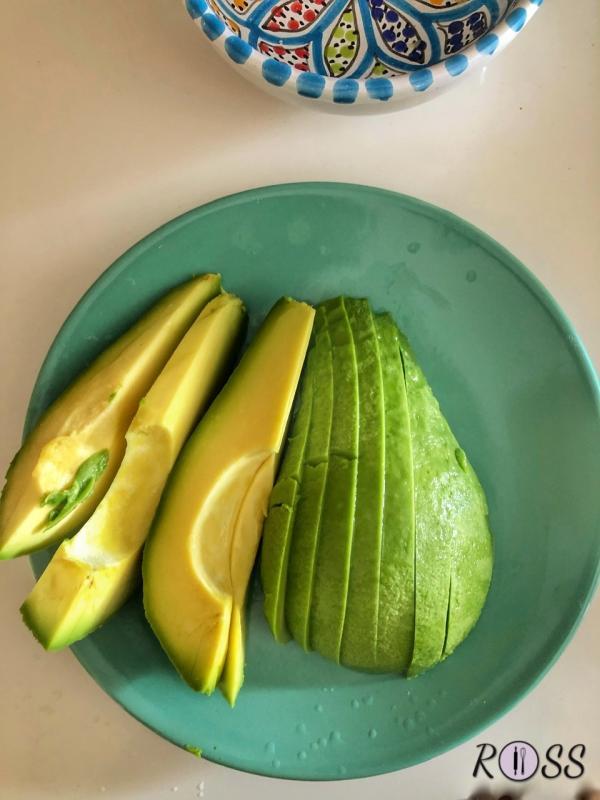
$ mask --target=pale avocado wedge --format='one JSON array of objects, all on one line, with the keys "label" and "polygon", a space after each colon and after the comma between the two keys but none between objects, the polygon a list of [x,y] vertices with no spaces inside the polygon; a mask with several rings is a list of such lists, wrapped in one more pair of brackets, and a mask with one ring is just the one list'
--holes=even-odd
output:
[{"label": "pale avocado wedge", "polygon": [[346,299],[345,303],[353,339],[357,366],[359,411],[357,476],[353,534],[351,542],[350,566],[340,659],[342,664],[361,669],[373,669],[377,667],[377,623],[379,600],[381,555],[385,491],[385,432],[384,393],[380,347],[374,320],[368,301],[363,299]]},{"label": "pale avocado wedge", "polygon": [[[143,594],[146,617],[164,649],[181,676],[195,690],[211,693],[221,678],[230,702],[234,702],[243,678],[243,631],[237,627],[233,644],[231,623],[238,613],[242,615],[248,581],[253,566],[293,402],[311,334],[315,311],[309,306],[285,297],[273,307],[228,381],[186,443],[168,481],[143,554]],[[236,648],[229,660],[228,651],[231,646]]]},{"label": "pale avocado wedge", "polygon": [[332,353],[333,409],[329,456],[327,467],[325,492],[320,515],[318,542],[315,562],[310,617],[310,646],[325,656],[339,662],[345,614],[355,516],[355,506],[358,464],[359,397],[358,386],[358,372],[354,339],[344,297],[322,303],[326,313]]},{"label": "pale avocado wedge", "polygon": [[405,672],[412,656],[414,635],[414,569],[415,523],[411,432],[405,379],[399,345],[398,329],[390,314],[379,314],[375,317],[382,370],[385,428],[385,492],[378,600],[376,664],[381,671]]},{"label": "pale avocado wedge", "polygon": [[296,641],[306,650],[310,649],[310,615],[315,563],[322,506],[325,488],[332,422],[333,376],[331,342],[325,309],[319,306],[316,311],[312,345],[308,358],[309,368],[313,377],[313,392],[310,423],[301,476],[301,486],[293,522],[292,539],[289,548],[288,568],[285,601],[285,618],[288,629]]},{"label": "pale avocado wedge", "polygon": [[121,462],[125,449],[125,434],[139,404],[190,325],[207,302],[220,292],[220,276],[205,275],[188,282],[168,293],[131,328],[102,353],[51,405],[26,440],[9,469],[0,501],[0,560],[33,552],[63,539],[79,528],[91,514],[107,490]]},{"label": "pale avocado wedge", "polygon": [[313,392],[312,377],[313,360],[309,354],[299,390],[300,398],[295,416],[292,421],[287,445],[276,483],[271,494],[269,509],[263,532],[260,566],[262,587],[264,594],[264,612],[276,640],[280,642],[288,641],[290,637],[285,623],[285,599],[288,565],[293,524],[299,493],[298,489],[303,463],[311,417]]},{"label": "pale avocado wedge", "polygon": [[195,421],[204,410],[224,380],[245,328],[245,312],[241,299],[229,294],[221,294],[207,304],[185,335],[146,395],[126,433],[126,451],[122,462],[109,489],[91,516],[73,538],[63,541],[21,608],[23,619],[45,648],[55,650],[66,646],[87,635],[104,622],[123,604],[138,583],[140,554],[166,480],[176,458]]},{"label": "pale avocado wedge", "polygon": [[245,663],[245,620],[243,607],[234,604],[232,608],[227,651],[222,674],[219,683],[219,688],[229,704],[233,707],[244,681]]}]

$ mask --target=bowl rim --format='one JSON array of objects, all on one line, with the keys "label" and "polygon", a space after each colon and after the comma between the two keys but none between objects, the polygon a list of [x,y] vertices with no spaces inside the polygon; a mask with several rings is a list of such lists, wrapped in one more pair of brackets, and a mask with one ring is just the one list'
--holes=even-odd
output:
[{"label": "bowl rim", "polygon": [[413,96],[413,102],[419,102],[418,96],[444,89],[477,66],[483,66],[489,59],[498,54],[524,29],[542,5],[545,0],[519,0],[503,18],[483,36],[458,53],[438,62],[403,74],[383,77],[360,77],[354,78],[325,76],[315,72],[297,70],[261,52],[232,31],[214,12],[206,0],[182,0],[189,15],[220,53],[245,75],[260,83],[266,88],[318,101],[346,105],[356,103],[379,103]]}]

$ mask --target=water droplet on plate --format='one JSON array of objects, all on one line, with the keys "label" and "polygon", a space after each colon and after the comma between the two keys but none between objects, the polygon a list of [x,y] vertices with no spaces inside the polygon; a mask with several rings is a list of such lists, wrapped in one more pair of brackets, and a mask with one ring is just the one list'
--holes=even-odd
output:
[{"label": "water droplet on plate", "polygon": [[341,732],[337,730],[333,730],[335,731],[331,731],[329,736],[330,740],[331,741],[340,742],[342,738]]},{"label": "water droplet on plate", "polygon": [[338,769],[339,774],[342,775],[346,774],[347,770],[345,766],[344,765],[340,765]]},{"label": "water droplet on plate", "polygon": [[316,704],[315,707],[315,711],[319,712],[317,713],[322,713],[323,711],[324,710],[322,705],[320,704]]},{"label": "water droplet on plate", "polygon": [[466,280],[471,283],[476,281],[477,279],[477,275],[476,271],[471,269],[466,274]]},{"label": "water droplet on plate", "polygon": [[272,762],[272,766],[275,768],[279,768],[281,764],[280,760],[278,759],[274,759]]},{"label": "water droplet on plate", "polygon": [[356,709],[359,708],[360,705],[360,701],[356,698],[352,700],[351,703],[352,708]]},{"label": "water droplet on plate", "polygon": [[422,245],[418,242],[412,242],[408,244],[407,249],[410,253],[415,254],[420,250],[421,246]]},{"label": "water droplet on plate", "polygon": [[369,738],[373,739],[377,737],[378,733],[376,729],[373,728],[368,731]]},{"label": "water droplet on plate", "polygon": [[298,752],[298,759],[301,760],[306,760],[308,755],[306,751],[304,750],[302,750]]},{"label": "water droplet on plate", "polygon": [[265,751],[268,753],[274,753],[276,748],[274,742],[270,741],[265,744]]},{"label": "water droplet on plate", "polygon": [[305,723],[298,723],[296,726],[296,732],[303,734],[306,733],[307,728],[306,727]]},{"label": "water droplet on plate", "polygon": [[328,741],[326,737],[321,737],[318,742],[321,746],[326,747],[328,743]]}]

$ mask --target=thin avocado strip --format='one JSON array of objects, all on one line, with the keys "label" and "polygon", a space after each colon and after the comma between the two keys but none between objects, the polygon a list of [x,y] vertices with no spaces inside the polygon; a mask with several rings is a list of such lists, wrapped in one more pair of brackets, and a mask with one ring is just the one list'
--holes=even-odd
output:
[{"label": "thin avocado strip", "polygon": [[309,626],[314,570],[321,515],[321,510],[325,489],[332,423],[333,376],[331,343],[325,310],[317,307],[313,331],[313,342],[310,357],[314,391],[312,403],[311,420],[307,440],[299,492],[291,537],[285,600],[285,617],[288,629],[292,635],[306,650],[310,649]]},{"label": "thin avocado strip", "polygon": [[455,457],[460,469],[449,496],[449,521],[454,532],[452,568],[446,639],[443,656],[449,656],[456,647],[467,636],[479,617],[490,585],[493,565],[493,553],[492,540],[488,522],[488,511],[485,495],[477,477],[464,452],[456,444]]},{"label": "thin avocado strip", "polygon": [[358,432],[358,458],[355,512],[346,607],[340,660],[344,665],[365,669],[377,669],[377,623],[379,599],[381,549],[384,506],[385,449],[384,392],[379,342],[372,313],[367,300],[346,299],[345,304],[352,332],[358,370],[359,421]]},{"label": "thin avocado strip", "polygon": [[404,368],[411,428],[415,501],[415,624],[413,651],[408,670],[408,675],[416,675],[433,666],[442,659],[445,644],[452,559],[453,519],[449,497],[460,470],[455,457],[456,442],[421,369],[417,364],[406,338],[400,332],[400,347]]},{"label": "thin avocado strip", "polygon": [[390,314],[380,314],[375,317],[381,358],[385,415],[385,498],[383,520],[377,629],[377,667],[386,671],[404,671],[408,666],[413,651],[414,629],[414,595],[415,521],[411,430],[404,371],[400,354],[398,329]]},{"label": "thin avocado strip", "polygon": [[311,607],[310,630],[311,646],[326,657],[339,661],[345,614],[353,534],[358,462],[358,375],[355,346],[344,298],[337,298],[324,302],[332,348],[333,384],[333,414],[330,451],[325,492],[321,514]]},{"label": "thin avocado strip", "polygon": [[312,409],[312,373],[314,366],[313,350],[309,354],[299,394],[299,401],[296,415],[291,425],[291,430],[278,478],[271,495],[269,512],[264,526],[260,568],[264,599],[264,612],[275,639],[282,643],[290,639],[285,622],[285,597],[288,567],[293,524],[299,493],[299,483],[308,436]]}]

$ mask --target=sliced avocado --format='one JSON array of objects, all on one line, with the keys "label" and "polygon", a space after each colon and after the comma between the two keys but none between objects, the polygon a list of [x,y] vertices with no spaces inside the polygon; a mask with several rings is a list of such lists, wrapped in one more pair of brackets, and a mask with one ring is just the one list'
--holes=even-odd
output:
[{"label": "sliced avocado", "polygon": [[310,645],[326,657],[339,661],[345,614],[355,513],[358,460],[358,434],[359,412],[358,376],[355,346],[344,298],[339,297],[324,303],[332,350],[333,390],[333,412],[325,491],[319,524],[318,544],[315,563],[310,618]]},{"label": "sliced avocado", "polygon": [[125,434],[139,404],[188,328],[205,304],[220,291],[220,276],[205,275],[181,286],[169,293],[94,361],[49,408],[26,440],[10,467],[0,501],[0,560],[33,552],[65,538],[86,521],[103,496],[117,471],[125,450]]},{"label": "sliced avocado", "polygon": [[[213,691],[224,669],[230,644],[231,620],[237,609],[242,613],[248,580],[253,564],[293,400],[308,345],[315,311],[305,304],[284,298],[273,308],[223,390],[219,394],[185,446],[167,484],[143,556],[144,607],[151,626],[176,669],[193,689],[208,693]],[[234,672],[239,676],[243,655],[238,660]]]},{"label": "sliced avocado", "polygon": [[244,680],[245,654],[245,629],[243,608],[234,603],[232,609],[228,645],[224,667],[219,686],[226,699],[233,708]]},{"label": "sliced avocado", "polygon": [[358,368],[358,398],[359,402],[358,455],[355,510],[346,605],[340,660],[344,665],[361,669],[375,669],[379,666],[377,656],[377,629],[385,481],[385,432],[383,377],[379,342],[372,313],[368,301],[345,298],[345,304],[352,333]]},{"label": "sliced avocado", "polygon": [[408,675],[416,675],[433,666],[443,658],[446,635],[452,566],[455,513],[453,509],[454,494],[463,482],[463,473],[456,459],[455,452],[458,445],[422,372],[405,337],[400,333],[400,348],[404,366],[411,431],[414,483],[415,511],[415,622],[413,652],[408,670]]},{"label": "sliced avocado", "polygon": [[456,444],[455,453],[456,461],[463,474],[458,474],[449,498],[448,523],[454,533],[450,596],[447,620],[446,637],[443,656],[448,656],[467,636],[479,618],[490,586],[493,564],[493,546],[488,520],[488,512],[486,498],[478,479],[464,452]]},{"label": "sliced avocado", "polygon": [[264,607],[265,615],[276,640],[282,643],[290,639],[285,622],[285,599],[288,565],[294,516],[299,493],[298,488],[310,425],[313,393],[312,388],[312,360],[310,351],[302,380],[298,391],[299,397],[297,412],[291,424],[290,433],[276,483],[271,494],[268,514],[264,527],[261,551],[261,579],[264,595]]},{"label": "sliced avocado", "polygon": [[311,409],[311,417],[290,544],[285,600],[285,619],[289,630],[293,637],[306,650],[310,649],[309,626],[314,572],[322,504],[324,498],[332,423],[333,375],[331,344],[325,308],[319,307],[316,311],[313,340],[308,360],[308,366],[313,376],[314,389]]},{"label": "sliced avocado", "polygon": [[381,359],[385,416],[385,495],[378,603],[376,665],[380,671],[405,671],[411,659],[414,636],[414,563],[415,527],[412,451],[410,422],[404,373],[399,347],[398,329],[390,314],[378,314],[375,319]]},{"label": "sliced avocado", "polygon": [[73,538],[63,541],[21,609],[27,624],[44,647],[54,650],[69,645],[93,631],[123,604],[137,584],[140,554],[169,472],[196,419],[205,409],[222,382],[244,328],[245,312],[241,301],[233,295],[221,294],[210,302],[187,332],[146,396],[127,432],[125,456],[108,491],[90,518]]}]

